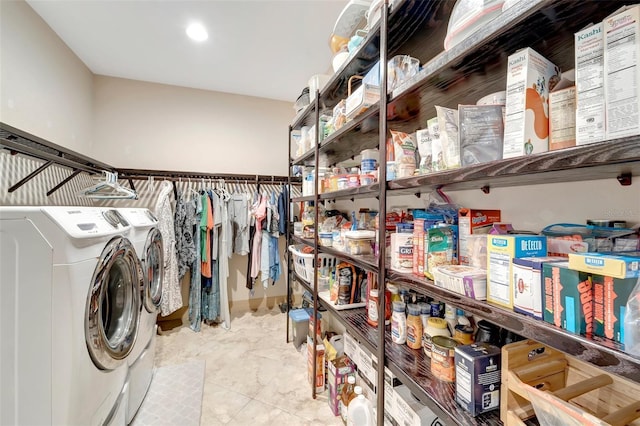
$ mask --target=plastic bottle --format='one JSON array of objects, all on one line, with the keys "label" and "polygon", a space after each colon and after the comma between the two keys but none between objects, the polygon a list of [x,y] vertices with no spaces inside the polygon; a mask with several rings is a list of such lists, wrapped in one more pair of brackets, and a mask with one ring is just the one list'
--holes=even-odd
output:
[{"label": "plastic bottle", "polygon": [[375,327],[378,325],[379,315],[378,311],[379,291],[378,289],[372,289],[369,291],[369,295],[367,307],[367,320],[368,324]]},{"label": "plastic bottle", "polygon": [[373,408],[371,402],[366,399],[360,386],[356,386],[354,391],[357,396],[349,403],[348,407],[347,426],[374,426],[375,423],[373,413]]},{"label": "plastic bottle", "polygon": [[407,306],[408,312],[408,316],[406,320],[406,327],[407,333],[406,342],[408,346],[412,349],[420,349],[422,346],[422,337],[423,331],[422,322],[420,316],[420,307],[416,304],[410,304]]},{"label": "plastic bottle", "polygon": [[393,303],[393,311],[391,321],[391,330],[392,342],[398,344],[405,344],[407,335],[405,309],[405,303],[397,301]]},{"label": "plastic bottle", "polygon": [[348,413],[347,409],[350,402],[356,396],[355,393],[356,381],[355,376],[351,375],[347,377],[347,384],[343,388],[340,396],[339,405],[340,409],[340,413],[342,420],[346,425],[347,419]]},{"label": "plastic bottle", "polygon": [[431,309],[430,308],[430,304],[425,302],[421,302],[417,304],[420,308],[420,317],[422,322],[423,328],[423,332],[426,327],[427,327],[430,316]]},{"label": "plastic bottle", "polygon": [[423,349],[426,355],[430,357],[431,355],[431,341],[432,337],[439,336],[452,337],[448,329],[448,323],[443,319],[435,317],[431,317],[428,321],[428,325],[423,334]]},{"label": "plastic bottle", "polygon": [[393,284],[387,284],[386,288],[390,291],[391,295],[391,302],[398,301],[402,301],[402,299],[400,295],[399,294],[399,290],[397,286]]}]

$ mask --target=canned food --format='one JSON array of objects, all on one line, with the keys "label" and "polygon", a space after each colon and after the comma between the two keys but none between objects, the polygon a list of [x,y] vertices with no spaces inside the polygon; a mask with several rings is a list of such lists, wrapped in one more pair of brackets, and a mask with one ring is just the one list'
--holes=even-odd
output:
[{"label": "canned food", "polygon": [[432,338],[431,361],[431,371],[435,378],[448,382],[455,382],[455,347],[458,346],[458,342],[448,337],[440,336],[435,336]]}]

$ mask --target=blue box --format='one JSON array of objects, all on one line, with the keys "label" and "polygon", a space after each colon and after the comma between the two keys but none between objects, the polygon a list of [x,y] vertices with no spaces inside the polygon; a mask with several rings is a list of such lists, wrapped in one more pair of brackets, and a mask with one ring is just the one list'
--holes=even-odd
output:
[{"label": "blue box", "polygon": [[483,342],[470,345],[456,346],[454,355],[456,372],[456,402],[474,416],[500,408],[501,362],[501,349],[496,346]]}]

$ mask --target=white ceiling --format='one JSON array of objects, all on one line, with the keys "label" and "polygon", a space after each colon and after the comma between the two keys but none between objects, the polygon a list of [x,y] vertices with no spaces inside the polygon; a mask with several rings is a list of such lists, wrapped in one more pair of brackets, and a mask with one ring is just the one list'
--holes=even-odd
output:
[{"label": "white ceiling", "polygon": [[[347,0],[199,0],[146,0],[27,0],[28,4],[35,10],[85,64],[95,74],[282,100],[294,102],[312,75],[326,72],[330,67],[332,54],[327,43],[336,21]],[[188,24],[195,21],[204,24],[209,32],[209,40],[197,44],[186,37],[185,30]]]}]

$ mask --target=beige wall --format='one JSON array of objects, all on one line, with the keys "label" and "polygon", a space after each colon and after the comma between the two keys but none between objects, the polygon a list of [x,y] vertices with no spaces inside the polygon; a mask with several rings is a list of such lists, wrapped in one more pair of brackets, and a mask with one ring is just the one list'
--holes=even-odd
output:
[{"label": "beige wall", "polygon": [[295,113],[290,103],[278,101],[101,76],[96,76],[94,80],[94,131],[95,143],[93,156],[118,167],[200,171],[207,172],[287,175],[287,126]]},{"label": "beige wall", "polygon": [[93,75],[89,70],[35,12],[25,1],[0,1],[0,121],[86,155],[92,155],[92,113]]}]

